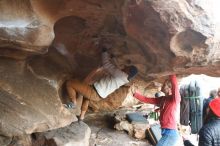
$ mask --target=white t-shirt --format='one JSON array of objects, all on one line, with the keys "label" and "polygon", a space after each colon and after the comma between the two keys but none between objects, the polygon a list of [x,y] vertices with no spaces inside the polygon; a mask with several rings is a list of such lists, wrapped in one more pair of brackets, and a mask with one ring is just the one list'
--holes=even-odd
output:
[{"label": "white t-shirt", "polygon": [[107,75],[98,81],[95,82],[94,85],[95,88],[98,93],[102,98],[106,98],[106,97],[117,89],[121,86],[124,85],[129,82],[127,78],[128,78],[128,75],[124,72],[119,69],[114,65],[110,62],[110,57],[108,53],[107,52],[103,52],[102,55],[103,68],[108,72],[108,75]]}]

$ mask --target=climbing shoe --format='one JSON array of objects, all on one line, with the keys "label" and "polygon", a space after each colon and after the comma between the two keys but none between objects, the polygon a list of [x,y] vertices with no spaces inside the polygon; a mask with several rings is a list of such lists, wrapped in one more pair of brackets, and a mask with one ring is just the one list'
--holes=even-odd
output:
[{"label": "climbing shoe", "polygon": [[64,103],[64,107],[68,109],[75,109],[76,107],[76,106],[73,102],[69,102],[65,104]]}]

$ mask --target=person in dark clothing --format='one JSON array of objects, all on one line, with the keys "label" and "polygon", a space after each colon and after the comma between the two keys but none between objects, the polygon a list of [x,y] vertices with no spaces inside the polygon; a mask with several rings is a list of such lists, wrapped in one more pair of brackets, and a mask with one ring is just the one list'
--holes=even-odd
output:
[{"label": "person in dark clothing", "polygon": [[195,146],[189,141],[191,140],[183,140],[184,144],[184,146]]},{"label": "person in dark clothing", "polygon": [[220,98],[220,88],[218,88],[217,97],[218,98]]},{"label": "person in dark clothing", "polygon": [[205,123],[205,125],[200,129],[199,134],[199,146],[220,146],[220,98],[214,98],[209,104],[208,112],[207,117]]},{"label": "person in dark clothing", "polygon": [[217,94],[217,90],[212,90],[211,89],[209,98],[205,99],[204,98],[203,107],[203,121],[205,121],[207,115],[207,111],[209,103],[215,98],[216,98]]}]

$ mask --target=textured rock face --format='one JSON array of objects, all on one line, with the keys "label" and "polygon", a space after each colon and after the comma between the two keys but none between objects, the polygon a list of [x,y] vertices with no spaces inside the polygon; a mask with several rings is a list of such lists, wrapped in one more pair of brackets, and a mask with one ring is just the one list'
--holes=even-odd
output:
[{"label": "textured rock face", "polygon": [[[220,36],[218,14],[220,4],[214,0],[168,0],[164,1],[160,0],[114,0],[110,1],[94,0],[50,0],[46,1],[42,0],[35,1],[25,0],[2,0],[0,3],[0,61],[0,112],[1,110],[0,134],[9,136],[45,130],[60,127],[70,122],[74,116],[68,111],[62,108],[63,97],[61,93],[63,87],[66,80],[72,77],[82,79],[93,69],[101,65],[100,50],[98,46],[105,45],[113,48],[109,50],[115,56],[114,60],[118,67],[133,64],[138,67],[139,73],[135,83],[140,88],[146,89],[151,81],[158,79],[162,82],[164,76],[173,73],[183,74],[198,73],[203,73],[216,76],[220,76],[220,51],[219,46]],[[97,110],[103,109],[110,110],[123,105],[130,87],[126,87],[127,92],[123,93],[117,93],[114,99],[107,99],[98,103],[91,103],[91,107]]]},{"label": "textured rock face", "polygon": [[75,122],[76,123],[72,123],[70,126],[54,130],[44,133],[44,137],[45,136],[47,140],[54,141],[54,144],[49,144],[47,145],[54,146],[52,145],[63,146],[67,145],[78,146],[89,146],[89,140],[91,132],[91,131],[87,124],[86,124],[82,122],[81,123]]},{"label": "textured rock face", "polygon": [[47,23],[42,19],[38,16],[37,10],[37,6],[33,5],[31,1],[27,0],[19,0],[15,2],[16,1],[8,0],[4,0],[0,2],[0,14],[1,12],[0,19],[0,47],[4,47],[2,48],[8,47],[20,50],[25,50],[31,52],[45,53],[48,46],[52,41],[54,37],[53,28],[52,23]]},{"label": "textured rock face", "polygon": [[[57,65],[56,67],[60,66],[50,60],[51,59],[44,60],[41,57],[39,62],[37,57],[29,62],[21,61],[14,60],[6,58],[1,58],[0,64],[1,68],[0,74],[1,78],[0,87],[0,94],[1,124],[0,128],[3,135],[9,136],[25,134],[30,134],[34,132],[61,127],[66,125],[74,121],[74,116],[69,111],[65,109],[62,105],[61,99],[59,97],[59,89],[62,83],[62,79],[64,74],[60,74],[58,68],[48,67],[49,66]],[[53,68],[53,75],[49,75]]]}]

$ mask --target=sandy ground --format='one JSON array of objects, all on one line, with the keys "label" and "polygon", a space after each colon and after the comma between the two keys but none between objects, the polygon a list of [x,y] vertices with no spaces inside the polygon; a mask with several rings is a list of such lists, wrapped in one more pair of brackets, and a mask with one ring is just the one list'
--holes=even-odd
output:
[{"label": "sandy ground", "polygon": [[[114,120],[113,116],[114,112],[108,112],[106,113],[88,113],[84,121],[91,129],[90,146],[152,146],[148,140],[139,140],[134,138],[130,136],[124,131],[118,131],[112,127],[114,127]],[[187,137],[186,138],[190,140],[194,145],[198,145],[198,136],[195,134],[190,134],[192,135],[187,135]],[[178,146],[184,146],[181,136],[177,145]]]}]

